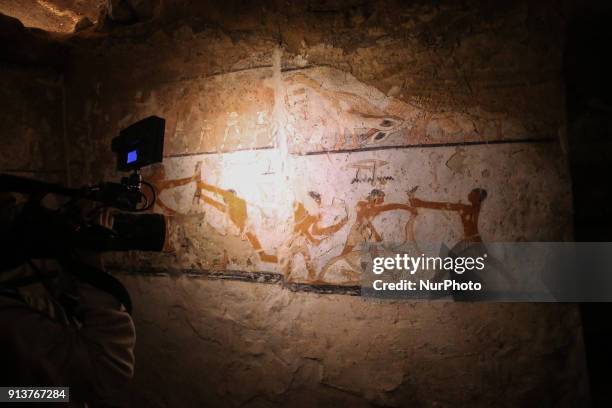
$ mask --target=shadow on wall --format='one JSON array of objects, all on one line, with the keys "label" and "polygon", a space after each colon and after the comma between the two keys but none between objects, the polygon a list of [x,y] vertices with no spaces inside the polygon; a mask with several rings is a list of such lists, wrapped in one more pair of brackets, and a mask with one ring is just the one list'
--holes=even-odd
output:
[{"label": "shadow on wall", "polygon": [[[575,240],[580,241],[612,241],[612,189],[610,181],[612,170],[612,62],[609,55],[609,40],[612,36],[612,6],[606,2],[589,1],[582,3],[568,29],[564,63],[567,93],[568,127],[570,166],[573,183]],[[581,304],[581,311],[593,402],[595,406],[609,406],[612,401],[612,392],[609,386],[612,376],[609,369],[612,358],[612,351],[609,346],[612,339],[612,328],[609,317],[612,312],[612,304]]]}]

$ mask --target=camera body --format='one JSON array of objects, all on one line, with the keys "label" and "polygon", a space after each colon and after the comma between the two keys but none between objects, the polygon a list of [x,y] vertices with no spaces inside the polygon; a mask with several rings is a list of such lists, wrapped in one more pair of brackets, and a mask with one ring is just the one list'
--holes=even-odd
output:
[{"label": "camera body", "polygon": [[[122,130],[112,141],[112,149],[117,155],[117,170],[131,172],[128,176],[122,177],[121,182],[104,182],[94,185],[75,189],[64,186],[7,174],[0,174],[0,192],[13,192],[27,194],[30,198],[15,226],[14,236],[21,237],[17,240],[24,251],[22,258],[47,258],[73,248],[80,248],[98,251],[115,251],[138,250],[161,251],[165,242],[166,220],[162,214],[134,214],[151,209],[155,201],[155,191],[153,186],[141,180],[139,171],[142,167],[161,162],[163,158],[165,119],[152,115]],[[52,211],[41,207],[40,202],[44,196],[51,193],[72,198],[71,203],[81,200],[86,200],[96,203],[98,209],[110,207],[123,211],[114,216],[114,222],[111,228],[102,227],[81,216],[78,210],[67,206],[61,210]],[[142,190],[144,184],[153,192],[153,200],[149,200]]]},{"label": "camera body", "polygon": [[[13,269],[33,259],[54,258],[70,273],[82,280],[112,295],[131,313],[131,300],[129,294],[119,280],[74,258],[75,248],[97,251],[129,251],[133,250],[162,251],[166,237],[166,218],[161,214],[134,214],[151,209],[155,201],[155,188],[149,183],[142,181],[139,170],[145,166],[161,162],[163,158],[165,120],[152,115],[124,129],[112,141],[112,150],[117,155],[117,171],[131,172],[128,176],[122,177],[121,182],[103,182],[96,185],[79,188],[73,188],[8,174],[0,174],[0,192],[25,193],[29,198],[8,225],[8,231],[0,237],[0,245],[6,252],[0,260],[0,272]],[[122,211],[113,216],[112,226],[103,226],[98,222],[92,220],[91,214],[108,206]],[[47,194],[56,194],[71,198],[62,208],[54,211],[45,207],[40,203]],[[93,202],[96,206],[89,215],[84,215],[77,204],[82,200]],[[142,191],[142,185],[148,186],[153,196],[151,201]],[[19,282],[5,283],[8,287],[19,286]]]}]

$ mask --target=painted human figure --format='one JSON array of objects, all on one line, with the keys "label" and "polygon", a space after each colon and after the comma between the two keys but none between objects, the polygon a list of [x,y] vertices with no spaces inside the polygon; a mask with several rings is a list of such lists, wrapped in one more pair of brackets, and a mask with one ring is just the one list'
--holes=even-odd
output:
[{"label": "painted human figure", "polygon": [[[356,206],[356,219],[349,232],[344,247],[339,256],[332,258],[322,270],[317,279],[324,280],[325,276],[333,264],[342,259],[346,260],[350,263],[346,257],[353,252],[362,244],[368,242],[382,242],[383,238],[373,225],[372,221],[381,213],[394,210],[405,210],[414,214],[415,210],[411,205],[404,203],[384,203],[385,193],[381,190],[377,189],[373,189],[369,194],[366,199],[358,202]],[[353,273],[353,278],[357,278],[357,273]]]},{"label": "painted human figure", "polygon": [[310,281],[316,277],[316,271],[312,261],[309,249],[311,245],[318,246],[322,241],[342,228],[348,220],[348,215],[337,223],[327,226],[321,226],[322,216],[321,210],[322,200],[320,194],[311,190],[308,194],[316,205],[316,210],[311,213],[306,209],[303,203],[299,202],[294,204],[294,226],[292,234],[283,249],[283,254],[281,258],[281,267],[286,279],[289,280],[292,270],[294,256],[302,255],[308,274]]},{"label": "painted human figure", "polygon": [[161,193],[166,190],[180,186],[183,186],[196,181],[199,177],[201,165],[201,161],[196,165],[196,169],[193,176],[171,180],[167,180],[165,168],[163,164],[158,164],[153,167],[153,172],[146,180],[155,187],[156,199],[156,205],[167,215],[178,215],[178,212],[167,205],[160,197]]},{"label": "painted human figure", "polygon": [[[193,176],[169,180],[168,181],[165,167],[162,163],[152,166],[152,173],[145,179],[154,187],[156,198],[155,204],[159,210],[168,217],[166,237],[175,236],[177,225],[174,221],[183,215],[165,203],[160,195],[165,191],[177,187],[187,185],[198,180],[201,170],[201,162],[197,162]],[[167,239],[164,246],[164,252],[173,252],[176,250],[172,239]],[[153,198],[147,188],[146,193],[149,200]]]},{"label": "painted human figure", "polygon": [[[419,253],[420,251],[417,246],[415,233],[414,229],[414,225],[418,214],[417,208],[410,206],[407,210],[409,211],[410,215],[408,220],[405,225],[404,229],[405,233],[405,243],[412,246],[416,253]],[[414,188],[412,191],[407,192],[410,199],[415,190]]]},{"label": "painted human figure", "polygon": [[[486,190],[477,188],[470,191],[468,198],[469,204],[427,201],[411,197],[410,202],[414,207],[457,212],[460,217],[463,228],[463,239],[456,243],[450,251],[450,255],[456,257],[463,257],[468,256],[472,257],[487,256],[488,251],[483,241],[478,228],[479,217],[483,202],[487,196]],[[454,279],[462,281],[470,280],[483,283],[483,278],[492,282],[496,279],[501,278],[507,283],[513,283],[514,279],[500,262],[492,257],[488,257],[486,262],[487,268],[487,274],[474,271],[467,271],[462,274],[454,275]],[[465,300],[476,299],[479,294],[460,291],[450,293],[455,300]],[[440,282],[448,273],[444,271],[438,271],[433,279]]]},{"label": "painted human figure", "polygon": [[224,143],[228,143],[232,140],[237,138],[238,141],[240,137],[239,117],[238,113],[234,112],[228,112],[228,118],[227,123],[224,132]]},{"label": "painted human figure", "polygon": [[[197,185],[196,197],[215,208],[224,213],[229,221],[238,229],[240,236],[245,237],[263,262],[276,263],[278,259],[277,256],[266,253],[255,233],[249,230],[247,223],[248,219],[247,206],[247,202],[236,194],[233,189],[223,189],[198,180]],[[220,197],[222,201],[219,201],[201,193],[202,190],[208,191]]]},{"label": "painted human figure", "polygon": [[419,208],[426,208],[431,209],[457,212],[461,220],[464,234],[463,241],[467,243],[478,243],[482,242],[478,227],[479,216],[482,204],[487,195],[486,189],[475,188],[468,195],[468,200],[470,204],[429,201],[422,200],[411,196],[409,201],[412,206]]},{"label": "painted human figure", "polygon": [[385,194],[382,190],[377,189],[373,189],[367,197],[365,201],[358,201],[356,208],[356,220],[351,228],[341,255],[345,255],[353,251],[354,248],[364,242],[380,242],[384,239],[376,230],[372,222],[374,218],[383,212],[401,209],[413,212],[414,210],[409,204],[399,203],[394,203],[384,204]]}]

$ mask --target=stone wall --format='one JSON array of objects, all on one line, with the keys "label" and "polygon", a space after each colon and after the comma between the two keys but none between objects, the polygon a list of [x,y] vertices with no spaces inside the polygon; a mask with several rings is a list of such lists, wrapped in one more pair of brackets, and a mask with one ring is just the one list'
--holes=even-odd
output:
[{"label": "stone wall", "polygon": [[49,59],[49,55],[57,55],[58,47],[54,45],[43,34],[35,35],[26,29],[16,20],[0,15],[1,40],[3,44],[3,52],[0,56],[0,121],[2,125],[2,149],[0,149],[0,171],[27,177],[66,182],[66,148],[63,117],[63,85],[61,71]]},{"label": "stone wall", "polygon": [[411,303],[376,302],[352,296],[294,293],[274,285],[162,277],[123,276],[135,302],[135,316],[138,330],[137,367],[132,398],[134,406],[161,407],[224,407],[231,406],[264,407],[283,406],[292,407],[449,406],[581,406],[584,390],[582,343],[578,334],[579,316],[572,305]]},{"label": "stone wall", "polygon": [[[71,170],[82,175],[81,182],[117,178],[109,142],[123,126],[153,114],[166,118],[165,161],[143,173],[159,190],[158,210],[171,220],[168,253],[130,254],[108,258],[134,293],[139,340],[134,403],[149,406],[247,406],[492,405],[502,397],[509,406],[538,401],[545,405],[574,404],[584,396],[583,381],[579,316],[571,305],[488,305],[379,303],[343,295],[360,282],[359,242],[366,240],[389,242],[406,251],[432,251],[479,237],[485,242],[567,240],[571,235],[571,192],[562,140],[564,125],[563,89],[560,77],[563,22],[560,4],[519,2],[499,8],[480,2],[454,3],[336,2],[225,4],[164,2],[150,22],[111,28],[104,34],[90,30],[72,39],[73,65],[69,73],[68,119],[72,144]],[[441,210],[413,208],[410,198],[439,202]]]}]

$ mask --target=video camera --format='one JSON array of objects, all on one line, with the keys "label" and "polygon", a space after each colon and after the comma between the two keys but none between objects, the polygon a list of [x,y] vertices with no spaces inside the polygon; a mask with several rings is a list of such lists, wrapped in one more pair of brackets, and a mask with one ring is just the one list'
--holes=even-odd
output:
[{"label": "video camera", "polygon": [[[59,185],[7,174],[0,174],[0,192],[14,192],[28,195],[29,199],[9,236],[23,247],[15,249],[17,253],[12,256],[22,258],[51,258],[75,248],[99,251],[115,251],[138,250],[161,251],[164,245],[166,226],[164,215],[158,214],[134,214],[151,209],[155,201],[155,188],[141,179],[140,171],[142,167],[161,162],[163,158],[165,119],[154,116],[150,116],[122,130],[112,141],[112,150],[117,156],[117,171],[132,172],[118,182],[103,182],[96,185],[79,188],[70,188]],[[83,216],[76,206],[76,201],[87,200],[96,203],[96,210],[104,208],[114,208],[123,211],[113,215],[112,228],[104,227]],[[39,204],[46,195],[52,193],[67,197],[71,199],[61,210],[49,210]],[[144,185],[150,190],[149,198],[142,190]]]}]

